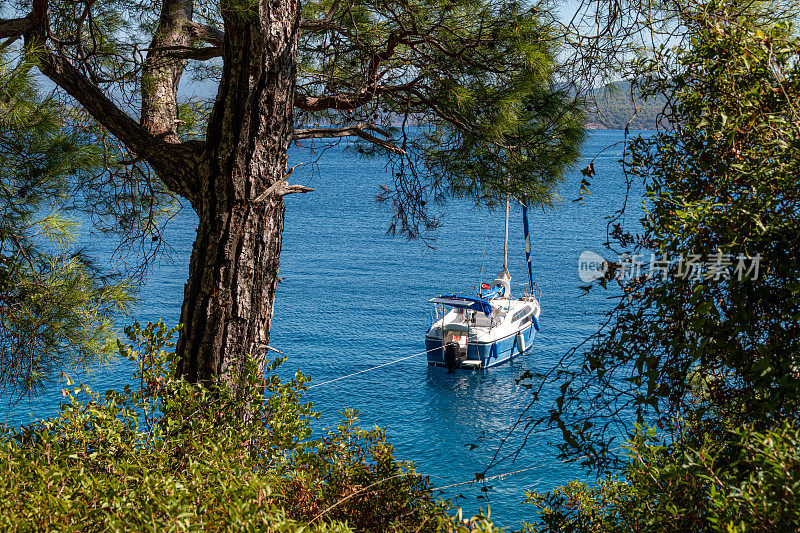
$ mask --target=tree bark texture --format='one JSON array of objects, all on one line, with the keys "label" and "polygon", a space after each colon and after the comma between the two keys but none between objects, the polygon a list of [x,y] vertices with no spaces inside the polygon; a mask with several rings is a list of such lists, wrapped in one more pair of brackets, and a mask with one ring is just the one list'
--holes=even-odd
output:
[{"label": "tree bark texture", "polygon": [[[193,382],[210,383],[215,376],[234,386],[244,384],[250,358],[262,372],[269,339],[278,275],[284,215],[283,194],[311,189],[286,183],[288,150],[293,138],[293,114],[300,15],[298,2],[283,0],[223,0],[221,7],[225,32],[193,22],[193,0],[163,0],[160,19],[143,65],[141,123],[119,108],[71,59],[48,46],[48,0],[33,0],[32,12],[24,18],[0,20],[0,36],[24,36],[28,49],[36,58],[41,71],[74,98],[136,156],[147,161],[172,191],[188,199],[200,218],[180,317],[183,325],[177,344],[178,374]],[[195,42],[212,43],[215,57],[220,49],[224,66],[205,141],[180,141],[177,134],[177,89]]]},{"label": "tree bark texture", "polygon": [[223,49],[224,68],[216,102],[212,112],[204,153],[205,175],[192,203],[200,219],[190,263],[190,275],[186,285],[181,316],[182,329],[177,348],[179,359],[178,374],[190,380],[208,383],[214,375],[233,385],[243,383],[249,359],[254,358],[260,371],[264,367],[279,271],[284,209],[281,193],[262,195],[269,187],[285,179],[289,147],[293,134],[293,105],[295,86],[299,7],[296,2],[263,1],[244,12],[229,3],[223,13],[226,28]]},{"label": "tree bark texture", "polygon": [[152,134],[168,142],[178,142],[177,131],[178,110],[177,105],[177,94],[179,85],[187,60],[175,57],[173,53],[175,47],[189,47],[192,39],[186,28],[193,16],[193,0],[164,0],[158,28],[153,37],[143,66],[141,83],[142,101],[142,125]]}]

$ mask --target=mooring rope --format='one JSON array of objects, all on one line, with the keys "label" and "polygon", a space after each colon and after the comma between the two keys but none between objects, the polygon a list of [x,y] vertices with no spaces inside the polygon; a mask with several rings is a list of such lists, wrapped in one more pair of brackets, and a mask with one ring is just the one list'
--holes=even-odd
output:
[{"label": "mooring rope", "polygon": [[[428,490],[434,491],[441,490],[469,484],[482,483],[494,479],[501,479],[505,477],[525,472],[543,468],[572,462],[589,457],[587,454],[573,459],[564,459],[531,467],[478,479],[437,487]],[[315,516],[309,523],[313,522],[341,504],[359,494],[385,482],[394,479],[405,476],[414,477],[439,477],[416,472],[403,472],[374,482],[366,487],[363,487],[351,494],[339,500]],[[624,446],[619,446],[608,451],[616,451],[625,448]]]},{"label": "mooring rope", "polygon": [[441,490],[455,487],[469,484],[480,483],[494,479],[501,479],[505,477],[525,472],[569,462],[569,460],[564,460],[560,461],[539,465],[514,471],[482,478],[480,479],[474,479],[467,481],[432,488],[431,490]]},{"label": "mooring rope", "polygon": [[373,367],[339,377],[319,383],[309,386],[308,389],[310,389],[331,383],[351,377],[387,366],[409,359],[425,355],[434,350],[440,349],[440,347],[436,347],[431,349],[395,360]]},{"label": "mooring rope", "polygon": [[[494,479],[501,479],[507,476],[515,475],[521,473],[557,465],[561,464],[572,463],[582,459],[586,459],[590,457],[589,455],[583,455],[572,459],[563,459],[551,462],[517,470],[478,479],[473,479],[471,480],[433,488],[429,490],[441,490],[464,485],[476,483],[482,483]],[[608,452],[618,451],[626,448],[626,446],[619,446],[608,450]]]}]

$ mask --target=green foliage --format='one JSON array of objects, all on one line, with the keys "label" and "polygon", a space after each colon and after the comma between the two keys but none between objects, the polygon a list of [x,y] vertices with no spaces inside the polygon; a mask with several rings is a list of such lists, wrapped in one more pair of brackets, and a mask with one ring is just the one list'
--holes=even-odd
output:
[{"label": "green foliage", "polygon": [[[798,175],[800,123],[796,102],[800,81],[800,42],[790,25],[765,21],[759,4],[755,13],[736,3],[706,2],[681,12],[689,32],[686,49],[661,50],[655,61],[640,63],[643,92],[670,96],[669,130],[630,141],[624,163],[628,177],[644,184],[642,227],[630,234],[620,223],[611,226],[611,244],[617,251],[674,262],[657,264],[667,270],[622,278],[613,267],[598,285],[618,288],[618,302],[589,349],[558,376],[565,382],[549,419],[565,433],[564,453],[580,450],[593,466],[618,465],[621,469],[594,484],[572,483],[546,494],[530,494],[527,500],[540,511],[540,522],[526,526],[533,531],[795,531],[800,521],[800,452],[799,443],[800,387],[798,368],[800,302],[798,298],[800,214]],[[632,420],[652,422],[656,428],[627,434],[612,425]],[[615,454],[614,439],[627,436],[626,454]],[[761,257],[758,273],[749,259],[741,270],[738,257]],[[699,268],[686,268],[691,257]]]},{"label": "green foliage", "polygon": [[[556,377],[564,382],[558,404],[545,422],[558,424],[565,436],[564,451],[578,450],[592,460],[604,461],[615,456],[607,453],[612,439],[622,437],[615,420],[657,421],[663,428],[678,414],[697,431],[715,432],[749,422],[765,429],[783,419],[796,420],[800,414],[800,385],[797,355],[800,351],[800,300],[796,282],[800,277],[800,185],[798,181],[800,122],[794,95],[800,91],[800,43],[789,24],[767,26],[713,1],[685,14],[692,46],[660,53],[661,62],[642,63],[644,92],[671,95],[670,129],[631,140],[624,165],[629,179],[644,184],[641,225],[631,234],[619,223],[611,227],[612,250],[630,254],[647,264],[665,257],[671,262],[667,273],[652,271],[647,275],[620,277],[621,269],[610,269],[600,286],[619,289],[617,303],[609,314],[606,326],[593,338],[591,348],[566,363]],[[675,65],[675,71],[663,71],[665,63]],[[674,62],[663,60],[674,53]],[[699,268],[688,268],[692,259]]]},{"label": "green foliage", "polygon": [[594,484],[574,482],[546,494],[527,494],[527,502],[535,506],[540,513],[541,522],[527,525],[527,531],[605,532],[610,531],[727,531],[732,532],[793,530],[800,521],[800,450],[800,434],[794,425],[787,423],[761,433],[748,426],[730,430],[719,440],[706,436],[695,439],[687,438],[671,445],[658,444],[653,431],[638,431],[627,447],[628,464],[620,476],[610,476]]},{"label": "green foliage", "polygon": [[[584,115],[581,103],[555,82],[558,50],[546,3],[527,4],[500,0],[415,0],[408,2],[349,0],[345,2],[321,0],[303,4],[303,16],[308,20],[330,19],[337,31],[304,31],[299,47],[298,94],[312,96],[336,92],[349,97],[330,109],[298,112],[297,123],[340,125],[358,122],[376,125],[372,132],[402,150],[402,154],[368,142],[358,144],[360,153],[388,155],[393,166],[394,181],[379,198],[392,204],[396,214],[389,232],[414,237],[436,225],[425,206],[452,197],[465,197],[491,206],[503,202],[507,191],[529,205],[554,205],[565,172],[576,159],[584,134]],[[373,69],[380,74],[370,89]],[[355,105],[359,96],[371,95]]]},{"label": "green foliage", "polygon": [[86,136],[64,128],[65,112],[54,100],[40,97],[32,78],[30,64],[12,62],[9,54],[0,49],[0,223],[0,381],[10,395],[31,393],[47,381],[76,366],[105,360],[115,352],[115,346],[106,342],[114,333],[112,318],[127,309],[130,299],[127,282],[102,278],[86,258],[74,248],[78,222],[64,215],[64,210],[71,199],[73,181],[96,171],[100,163],[99,152]]},{"label": "green foliage", "polygon": [[142,328],[137,324],[126,330],[133,345],[119,345],[121,354],[135,364],[138,387],[98,394],[78,385],[62,391],[67,399],[59,416],[16,429],[4,428],[0,449],[0,529],[25,530],[31,529],[141,531],[460,531],[496,531],[487,516],[478,515],[464,525],[460,514],[451,520],[446,514],[448,503],[433,500],[427,478],[417,474],[410,463],[396,461],[384,430],[357,430],[353,411],[319,441],[310,440],[309,417],[317,416],[310,404],[301,402],[308,378],[298,371],[292,379],[283,383],[272,372],[283,360],[270,362],[266,382],[251,368],[249,386],[234,390],[220,382],[206,387],[174,378],[173,338],[178,328],[168,329],[161,323]]},{"label": "green foliage", "polygon": [[[422,523],[430,511],[416,502],[428,489],[428,480],[416,474],[411,463],[396,461],[393,456],[393,447],[387,442],[385,430],[376,428],[371,431],[355,428],[357,413],[347,410],[343,421],[311,450],[302,450],[297,454],[291,474],[291,504],[294,515],[310,521],[323,515],[330,519],[342,521],[358,530],[386,530],[399,526],[394,521],[401,515],[407,523]],[[330,495],[336,495],[336,501],[324,508],[331,500]]]}]

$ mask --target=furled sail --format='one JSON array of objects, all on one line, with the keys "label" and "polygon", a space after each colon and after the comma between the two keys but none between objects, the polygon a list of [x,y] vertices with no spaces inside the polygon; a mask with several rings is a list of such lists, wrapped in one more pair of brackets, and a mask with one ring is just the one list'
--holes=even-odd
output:
[{"label": "furled sail", "polygon": [[529,289],[532,294],[533,291],[532,271],[531,256],[531,244],[527,212],[527,207],[523,204],[522,208],[523,212],[524,233],[526,256],[529,278]]}]

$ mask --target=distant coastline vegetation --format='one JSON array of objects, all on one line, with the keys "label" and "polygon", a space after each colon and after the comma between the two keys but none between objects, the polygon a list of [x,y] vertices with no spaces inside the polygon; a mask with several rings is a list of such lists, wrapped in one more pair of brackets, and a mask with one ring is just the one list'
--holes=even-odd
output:
[{"label": "distant coastline vegetation", "polygon": [[666,104],[666,99],[662,96],[649,96],[645,99],[639,92],[631,88],[631,84],[626,81],[620,81],[607,84],[595,91],[594,98],[587,103],[589,107],[586,126],[589,129],[623,130],[627,127],[632,130],[655,130],[660,121],[664,123],[662,112]]}]

